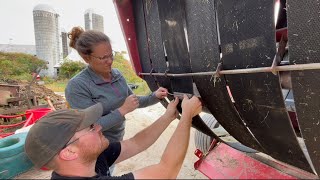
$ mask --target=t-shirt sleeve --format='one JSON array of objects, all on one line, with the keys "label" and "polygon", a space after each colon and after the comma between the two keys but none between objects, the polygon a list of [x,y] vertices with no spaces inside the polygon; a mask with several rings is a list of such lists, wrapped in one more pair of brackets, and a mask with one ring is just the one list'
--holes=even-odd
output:
[{"label": "t-shirt sleeve", "polygon": [[106,179],[113,179],[117,180],[124,179],[135,179],[133,173],[127,173],[129,174],[125,174],[120,176],[111,176]]},{"label": "t-shirt sleeve", "polygon": [[107,163],[109,166],[113,165],[116,160],[119,156],[121,151],[121,146],[120,142],[113,142],[115,143],[111,143],[109,146],[103,153],[104,158],[106,158],[107,162]]}]

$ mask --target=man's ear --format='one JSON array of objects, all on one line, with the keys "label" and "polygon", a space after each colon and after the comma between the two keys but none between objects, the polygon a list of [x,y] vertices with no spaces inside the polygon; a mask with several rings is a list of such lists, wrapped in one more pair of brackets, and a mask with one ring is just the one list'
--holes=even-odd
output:
[{"label": "man's ear", "polygon": [[78,158],[78,154],[76,150],[75,152],[75,149],[68,147],[64,148],[64,149],[60,151],[59,156],[59,158],[65,160],[65,161],[69,161],[74,160]]}]

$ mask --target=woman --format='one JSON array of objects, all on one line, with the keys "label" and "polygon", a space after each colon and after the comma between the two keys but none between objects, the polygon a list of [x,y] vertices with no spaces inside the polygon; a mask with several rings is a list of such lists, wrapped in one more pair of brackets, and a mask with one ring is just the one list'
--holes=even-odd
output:
[{"label": "woman", "polygon": [[98,122],[102,126],[104,135],[108,138],[110,142],[120,141],[123,139],[125,127],[125,115],[137,108],[145,107],[157,103],[161,99],[167,96],[167,89],[161,87],[149,96],[135,96],[132,91],[128,86],[126,81],[119,70],[112,68],[113,58],[113,53],[109,38],[102,32],[90,30],[86,31],[79,27],[74,27],[69,34],[70,42],[70,47],[75,48],[88,65],[89,66],[70,80],[65,91],[65,94],[67,101],[72,108],[83,109],[100,102],[104,105],[104,113]]}]

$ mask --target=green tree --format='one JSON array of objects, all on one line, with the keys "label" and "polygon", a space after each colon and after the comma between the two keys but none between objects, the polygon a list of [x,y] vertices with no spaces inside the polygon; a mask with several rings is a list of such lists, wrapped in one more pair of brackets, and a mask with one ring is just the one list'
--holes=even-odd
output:
[{"label": "green tree", "polygon": [[129,83],[133,83],[139,86],[138,87],[138,88],[133,90],[135,94],[140,95],[146,95],[151,93],[151,92],[146,82],[138,76],[136,74],[134,71],[132,66],[129,61],[124,58],[125,51],[121,51],[123,52],[116,52],[115,55],[113,63],[113,68],[115,68],[119,69],[127,81]]},{"label": "green tree", "polygon": [[124,54],[127,52],[115,52],[115,55],[113,63],[113,68],[115,68],[119,69],[129,84],[130,83],[138,83],[144,81],[139,77],[138,77],[134,71],[132,66],[131,65],[129,61],[124,58]]},{"label": "green tree", "polygon": [[60,79],[69,79],[76,75],[77,74],[86,67],[86,64],[76,61],[78,62],[67,60],[65,60],[61,65],[61,66],[59,70],[59,75],[58,75]]},{"label": "green tree", "polygon": [[46,62],[32,55],[21,53],[8,53],[0,52],[0,71],[1,77],[0,75],[0,80],[10,79],[17,80],[28,80],[32,78],[31,74],[37,70],[39,68],[43,69],[47,69]]}]

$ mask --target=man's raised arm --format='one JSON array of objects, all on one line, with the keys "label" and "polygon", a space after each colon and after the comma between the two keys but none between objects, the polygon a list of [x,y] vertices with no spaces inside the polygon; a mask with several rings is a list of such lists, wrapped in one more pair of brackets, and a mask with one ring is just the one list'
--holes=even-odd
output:
[{"label": "man's raised arm", "polygon": [[157,120],[152,124],[138,133],[133,137],[127,140],[121,142],[121,152],[118,158],[115,163],[117,163],[127,159],[145,150],[151,146],[159,137],[172,121],[177,117],[178,113],[176,109],[177,103],[178,105],[179,100],[177,97],[174,101],[170,102],[164,115],[163,115]]},{"label": "man's raised arm", "polygon": [[193,117],[201,112],[202,108],[200,100],[196,97],[189,99],[185,94],[182,104],[182,113],[180,121],[165,150],[159,163],[133,172],[135,179],[149,179],[153,178],[160,179],[176,178],[180,170],[187,151],[190,135],[190,130],[192,122]]}]

